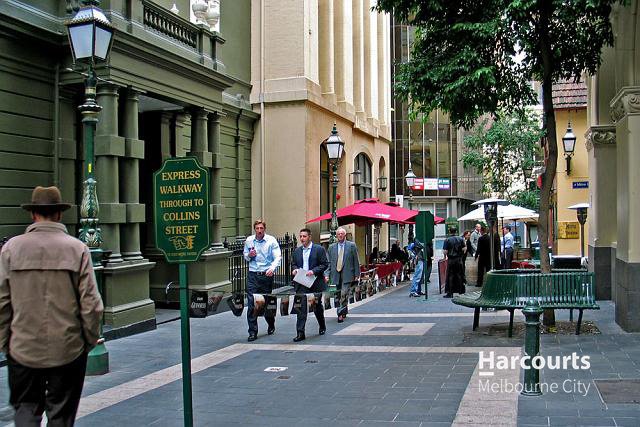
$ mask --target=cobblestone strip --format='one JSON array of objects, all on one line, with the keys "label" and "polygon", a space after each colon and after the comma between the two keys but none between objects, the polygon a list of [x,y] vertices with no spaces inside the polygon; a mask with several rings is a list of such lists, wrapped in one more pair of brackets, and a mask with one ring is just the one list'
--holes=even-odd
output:
[{"label": "cobblestone strip", "polygon": [[[480,370],[478,364],[475,368],[458,409],[452,426],[462,426],[467,427],[476,425],[509,426],[516,426],[519,392],[514,390],[508,391],[506,384],[514,385],[520,382],[520,368],[518,363],[515,369],[494,370],[490,376],[486,376],[489,372]],[[521,348],[503,348],[499,349],[482,348],[486,355],[491,351],[495,351],[496,356],[503,355],[508,357],[521,355]]]},{"label": "cobblestone strip", "polygon": [[[142,377],[88,396],[81,399],[77,417],[80,418],[139,395],[166,385],[174,381],[181,380],[182,376],[181,369],[181,363],[168,368],[160,370]],[[233,345],[217,351],[206,354],[192,360],[192,372],[193,374],[231,359],[250,351],[251,349],[241,345]]]}]

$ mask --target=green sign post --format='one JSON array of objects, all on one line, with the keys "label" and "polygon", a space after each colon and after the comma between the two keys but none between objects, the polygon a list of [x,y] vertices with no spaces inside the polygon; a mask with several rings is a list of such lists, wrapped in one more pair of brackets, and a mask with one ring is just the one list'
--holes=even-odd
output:
[{"label": "green sign post", "polygon": [[434,237],[434,215],[429,211],[421,211],[415,218],[416,223],[415,228],[416,238],[425,245],[424,252],[425,250],[425,258],[423,272],[423,280],[425,299],[428,299],[428,290],[427,281],[428,281],[426,264],[428,260],[426,258],[426,249],[427,243],[431,242],[432,244]]},{"label": "green sign post", "polygon": [[160,170],[154,173],[154,214],[156,247],[163,252],[168,262],[179,263],[182,359],[184,423],[187,427],[193,427],[189,309],[187,263],[197,261],[204,250],[208,248],[210,243],[209,198],[209,178],[208,171],[200,165],[194,157],[166,159]]}]

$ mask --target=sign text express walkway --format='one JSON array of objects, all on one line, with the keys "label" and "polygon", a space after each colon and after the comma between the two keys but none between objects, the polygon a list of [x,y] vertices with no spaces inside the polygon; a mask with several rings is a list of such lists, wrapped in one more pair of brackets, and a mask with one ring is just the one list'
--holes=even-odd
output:
[{"label": "sign text express walkway", "polygon": [[200,255],[209,245],[209,183],[208,171],[200,165],[195,158],[186,157],[168,159],[164,162],[163,167],[154,174],[154,210],[156,245],[165,255],[168,262],[192,262],[197,261]]}]

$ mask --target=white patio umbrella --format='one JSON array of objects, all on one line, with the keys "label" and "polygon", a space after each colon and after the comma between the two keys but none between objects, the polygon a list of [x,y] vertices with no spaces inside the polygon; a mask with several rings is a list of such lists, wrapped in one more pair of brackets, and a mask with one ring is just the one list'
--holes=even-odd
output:
[{"label": "white patio umbrella", "polygon": [[[514,220],[516,219],[523,220],[537,220],[538,214],[534,211],[526,208],[511,204],[503,206],[498,206],[498,219]],[[477,221],[484,220],[484,211],[482,205],[476,209],[458,218],[458,221]]]}]

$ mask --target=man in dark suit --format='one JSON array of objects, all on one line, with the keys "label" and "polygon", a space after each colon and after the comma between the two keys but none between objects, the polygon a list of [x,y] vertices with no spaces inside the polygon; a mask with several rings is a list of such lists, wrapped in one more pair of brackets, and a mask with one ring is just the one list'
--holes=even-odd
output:
[{"label": "man in dark suit", "polygon": [[[482,287],[485,273],[491,269],[490,248],[490,236],[485,227],[482,227],[482,234],[478,241],[475,257],[478,261],[477,272],[477,287]],[[500,257],[500,251],[499,247],[500,243],[498,236],[494,234],[494,268],[498,270],[500,263],[499,264]]]},{"label": "man in dark suit", "polygon": [[341,227],[336,230],[337,243],[330,245],[328,253],[329,257],[329,267],[326,273],[327,277],[336,288],[340,295],[339,302],[336,307],[338,318],[338,323],[342,323],[348,312],[348,304],[350,291],[354,282],[358,280],[360,274],[360,270],[357,247],[355,243],[351,242],[346,239],[346,230]]},{"label": "man in dark suit", "polygon": [[[324,278],[324,273],[328,266],[328,262],[326,252],[322,246],[313,244],[311,236],[311,231],[307,228],[300,229],[299,238],[302,245],[296,248],[292,257],[292,273],[295,277],[299,269],[307,270],[306,276],[316,276],[312,286],[308,288],[301,284],[294,282],[296,294],[303,294],[314,293],[317,301],[314,312],[319,325],[319,334],[324,335],[326,331],[326,325],[324,315],[324,308],[321,300],[322,292],[326,290],[326,284]],[[308,310],[306,294],[304,295],[301,302],[301,308],[297,315],[297,325],[296,323],[297,334],[293,341],[298,342],[305,339],[305,328]]]}]

